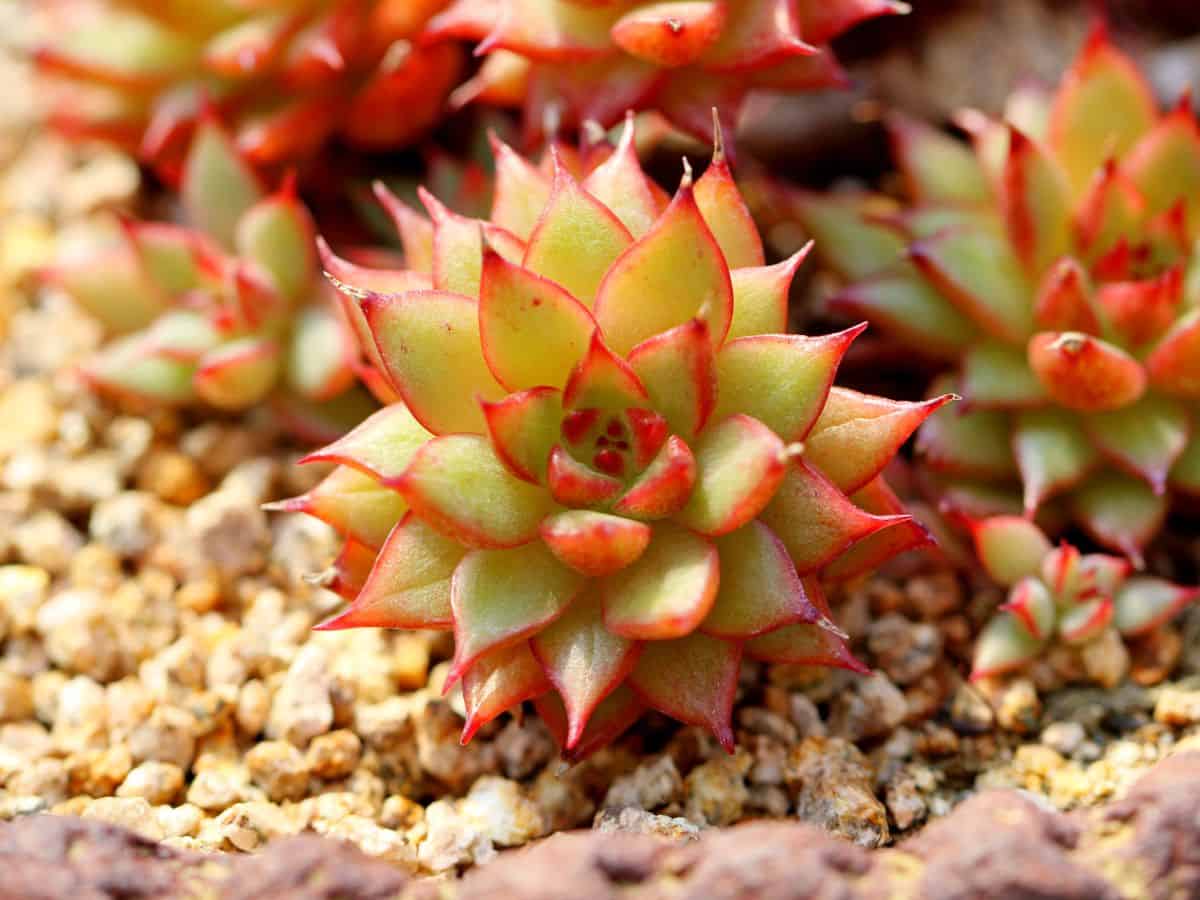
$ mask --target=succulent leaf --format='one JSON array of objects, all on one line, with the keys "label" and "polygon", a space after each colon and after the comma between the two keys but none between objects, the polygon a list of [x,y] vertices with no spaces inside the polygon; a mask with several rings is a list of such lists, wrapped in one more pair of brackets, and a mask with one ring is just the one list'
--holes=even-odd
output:
[{"label": "succulent leaf", "polygon": [[481,656],[462,677],[462,689],[465,708],[467,713],[461,740],[464,744],[469,742],[478,729],[504,712],[526,700],[535,698],[551,690],[552,685],[531,650],[529,643],[525,642],[499,649]]},{"label": "succulent leaf", "polygon": [[542,523],[540,529],[542,539],[559,560],[582,574],[595,578],[614,573],[634,563],[648,547],[653,531],[648,524],[614,515],[588,510],[571,509],[548,517]]}]

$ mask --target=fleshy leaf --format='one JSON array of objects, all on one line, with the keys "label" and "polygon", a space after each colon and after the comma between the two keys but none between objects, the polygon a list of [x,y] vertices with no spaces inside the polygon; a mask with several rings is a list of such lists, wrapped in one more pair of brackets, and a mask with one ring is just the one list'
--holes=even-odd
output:
[{"label": "fleshy leaf", "polygon": [[738,414],[716,423],[701,434],[694,447],[698,477],[687,503],[676,516],[676,520],[690,529],[709,536],[724,535],[741,528],[755,518],[772,498],[787,472],[788,457],[782,440],[762,423],[748,416]]},{"label": "fleshy leaf", "polygon": [[711,541],[669,523],[655,524],[650,545],[634,563],[610,576],[603,582],[604,621],[611,631],[634,640],[661,641],[686,635],[695,629],[711,610],[717,593],[720,574],[718,553]]},{"label": "fleshy leaf", "polygon": [[603,340],[598,329],[592,335],[586,354],[571,374],[564,389],[563,404],[567,409],[603,408],[611,410],[645,406],[648,402],[647,392],[628,362],[614,353]]},{"label": "fleshy leaf", "polygon": [[341,534],[375,548],[382,546],[393,528],[407,512],[407,505],[401,495],[394,490],[382,486],[373,479],[357,470],[347,466],[338,466],[315,487],[304,495],[266,505],[269,510],[305,513],[325,522]]},{"label": "fleshy leaf", "polygon": [[1023,350],[1004,343],[985,339],[970,347],[963,356],[962,390],[965,404],[973,408],[998,408],[1005,409],[1041,405],[1047,401],[1045,390],[1036,376],[1031,372]]},{"label": "fleshy leaf", "polygon": [[907,264],[899,264],[847,286],[829,301],[830,308],[854,317],[867,319],[897,336],[915,351],[955,360],[963,350],[978,339],[978,330],[973,322]]},{"label": "fleshy leaf", "polygon": [[1172,470],[1170,477],[1171,488],[1196,496],[1200,496],[1200,440],[1193,439],[1189,441],[1187,446]]},{"label": "fleshy leaf", "polygon": [[1167,623],[1177,615],[1189,604],[1200,598],[1200,588],[1185,588],[1160,578],[1145,576],[1139,576],[1127,580],[1118,590],[1114,598],[1114,625],[1123,636],[1133,637],[1149,633]]},{"label": "fleshy leaf", "polygon": [[234,242],[238,253],[260,265],[271,277],[275,286],[283,296],[294,302],[302,297],[316,275],[315,226],[308,212],[295,196],[292,187],[288,186],[279,192],[253,205],[239,218],[235,229]]},{"label": "fleshy leaf", "polygon": [[809,599],[782,542],[762,522],[752,521],[743,527],[716,540],[720,564],[720,586],[712,609],[700,626],[701,630],[716,637],[735,640],[753,637],[794,623],[815,623],[822,615]]},{"label": "fleshy leaf", "polygon": [[1157,388],[1173,395],[1193,400],[1200,399],[1200,309],[1195,309],[1183,315],[1167,333],[1147,358],[1145,364],[1151,383]]},{"label": "fleshy leaf", "polygon": [[521,643],[482,655],[462,677],[462,687],[466,716],[461,742],[465,745],[482,726],[523,701],[538,697],[551,689],[551,685],[528,643]]},{"label": "fleshy leaf", "polygon": [[354,467],[379,482],[385,483],[397,481],[408,466],[417,450],[434,436],[417,421],[403,404],[394,404],[379,410],[339,440],[300,459],[301,464],[312,462],[333,462]]},{"label": "fleshy leaf", "polygon": [[[915,444],[916,453],[932,468],[949,474],[990,478],[998,478],[1014,473],[1015,469],[1010,442],[1011,423],[1008,414],[991,410],[965,410],[956,404],[942,409],[931,415],[919,430]],[[934,392],[953,389],[957,385],[952,377],[942,377],[934,380],[930,390]]]},{"label": "fleshy leaf", "polygon": [[1023,484],[1024,506],[1027,513],[1035,512],[1044,501],[1061,492],[1075,487],[1100,464],[1101,458],[1077,419],[1061,411],[1031,411],[1020,413],[1016,420],[1012,446]]},{"label": "fleshy leaf", "polygon": [[1054,99],[1050,128],[1050,142],[1064,166],[1076,192],[1082,191],[1093,173],[1108,156],[1120,157],[1126,154],[1140,137],[1149,130],[1158,116],[1153,94],[1133,63],[1109,42],[1104,26],[1097,23],[1079,55],[1064,77]]},{"label": "fleshy leaf", "polygon": [[349,537],[343,543],[342,547],[329,568],[315,578],[315,583],[337,594],[348,601],[352,601],[361,591],[374,564],[377,554],[377,550]]},{"label": "fleshy leaf", "polygon": [[549,179],[533,165],[493,134],[489,136],[495,164],[495,177],[490,221],[512,233],[522,240],[528,240],[550,196],[551,185]]},{"label": "fleshy leaf", "polygon": [[543,543],[534,542],[521,547],[505,550],[475,550],[465,555],[454,571],[451,587],[451,603],[454,619],[455,655],[448,681],[454,682],[484,653],[514,644],[534,634],[559,617],[576,598],[585,582],[582,576],[560,563]]},{"label": "fleshy leaf", "polygon": [[575,459],[569,452],[560,446],[554,446],[550,454],[547,475],[547,483],[554,500],[565,506],[593,506],[601,504],[617,496],[623,487],[623,482],[617,478],[597,471]]},{"label": "fleshy leaf", "polygon": [[1047,640],[1052,636],[1056,620],[1056,611],[1055,600],[1044,583],[1038,577],[1028,576],[1017,581],[1001,609],[1019,619],[1032,636],[1040,640]]},{"label": "fleshy leaf", "polygon": [[719,124],[716,133],[716,150],[710,164],[695,186],[695,200],[704,220],[721,250],[727,266],[730,270],[764,266],[765,254],[756,224],[734,180],[725,152]]},{"label": "fleshy leaf", "polygon": [[180,191],[191,224],[215,238],[227,247],[232,247],[238,222],[244,212],[261,199],[262,193],[257,177],[215,120],[206,117],[193,138],[183,172]]},{"label": "fleshy leaf", "polygon": [[640,645],[608,630],[603,622],[601,605],[594,593],[586,592],[577,599],[563,616],[533,638],[532,647],[546,674],[563,699],[569,722],[565,746],[570,750],[578,745],[590,716],[601,701],[626,679],[637,660]]},{"label": "fleshy leaf", "polygon": [[476,298],[479,292],[483,249],[483,230],[481,222],[453,213],[429,192],[419,187],[418,193],[433,222],[432,261],[432,279],[435,290]]},{"label": "fleshy leaf", "polygon": [[793,198],[797,213],[805,229],[815,240],[817,251],[826,262],[849,282],[859,281],[886,269],[902,259],[906,244],[904,238],[893,229],[876,223],[867,215],[876,207],[892,210],[892,202],[870,195],[830,195],[797,191]]},{"label": "fleshy leaf", "polygon": [[643,554],[651,539],[651,527],[645,523],[604,513],[585,510],[568,510],[546,518],[539,527],[542,538],[553,553],[565,564],[589,577],[599,577],[613,573],[635,562]]},{"label": "fleshy leaf", "polygon": [[802,460],[793,462],[771,503],[762,511],[761,519],[783,542],[801,574],[810,573],[829,563],[854,542],[903,517],[895,516],[873,516],[856,507],[828,478]]},{"label": "fleshy leaf", "polygon": [[1069,233],[1070,190],[1066,176],[1053,156],[1016,129],[1011,129],[1010,147],[1001,182],[1001,207],[1011,242],[1030,273],[1040,273],[1067,250]]},{"label": "fleshy leaf", "polygon": [[499,400],[504,394],[484,360],[479,331],[477,302],[469,297],[438,291],[420,291],[394,297],[370,296],[363,303],[364,313],[389,376],[397,386],[414,416],[433,433],[469,432],[482,433],[486,425],[478,400]]},{"label": "fleshy leaf", "polygon": [[1059,635],[1065,643],[1079,645],[1095,639],[1107,628],[1113,617],[1114,608],[1113,601],[1107,597],[1101,597],[1075,606],[1065,611],[1061,616],[1058,622]]},{"label": "fleshy leaf", "polygon": [[1147,380],[1145,371],[1135,359],[1119,347],[1081,332],[1041,332],[1030,339],[1027,351],[1029,363],[1052,399],[1071,409],[1090,412],[1118,409],[1136,401],[1144,392]]},{"label": "fleshy leaf", "polygon": [[707,325],[700,319],[693,320],[650,338],[636,346],[628,357],[629,363],[646,388],[652,407],[665,417],[673,432],[690,438],[701,430],[708,420],[716,403],[717,385],[716,361]]},{"label": "fleshy leaf", "polygon": [[1167,505],[1166,498],[1155,494],[1143,481],[1117,472],[1105,471],[1091,478],[1071,495],[1071,503],[1074,516],[1095,540],[1106,547],[1119,551],[1137,563],[1141,561],[1141,549],[1160,528],[1165,518]]},{"label": "fleshy leaf", "polygon": [[640,165],[635,144],[634,118],[629,114],[619,143],[612,155],[592,171],[583,182],[584,189],[612,211],[626,227],[634,238],[640,237],[649,230],[662,211],[658,188],[646,175]]},{"label": "fleshy leaf", "polygon": [[285,379],[289,388],[300,396],[319,401],[332,399],[350,388],[354,380],[353,366],[358,355],[354,339],[334,306],[310,305],[296,312],[284,362]]},{"label": "fleshy leaf", "polygon": [[785,441],[801,440],[807,435],[822,411],[839,364],[850,344],[865,328],[865,323],[835,334],[812,337],[800,335],[774,334],[738,338],[723,346],[717,356],[718,388],[717,409],[713,417],[718,420],[741,412],[764,423]]},{"label": "fleshy leaf", "polygon": [[510,395],[495,403],[482,402],[482,407],[492,445],[501,461],[518,477],[534,483],[541,483],[545,479],[551,451],[559,439],[563,414],[561,394],[557,389],[549,387],[538,387]]},{"label": "fleshy leaf", "polygon": [[676,435],[671,435],[657,455],[613,507],[613,512],[639,519],[657,519],[673,515],[684,507],[696,484],[697,470],[696,460],[689,446]]},{"label": "fleshy leaf", "polygon": [[622,355],[644,340],[699,316],[707,322],[715,345],[725,341],[733,313],[733,296],[729,271],[715,238],[708,228],[697,205],[688,175],[675,197],[651,229],[624,252],[604,277],[596,296],[595,315],[609,345]]},{"label": "fleshy leaf", "polygon": [[434,227],[431,221],[395,196],[382,182],[375,182],[372,187],[375,197],[391,219],[400,237],[404,252],[405,264],[409,270],[432,276],[434,252]]},{"label": "fleshy leaf", "polygon": [[785,333],[787,326],[790,287],[796,272],[814,245],[810,242],[786,260],[773,265],[735,269],[730,272],[733,294],[733,316],[727,340],[755,335]]},{"label": "fleshy leaf", "polygon": [[914,431],[937,410],[954,398],[948,394],[917,402],[896,401],[833,386],[817,421],[805,439],[805,461],[819,469],[842,491],[853,493],[871,481],[884,467]]},{"label": "fleshy leaf", "polygon": [[142,335],[132,335],[113,342],[91,357],[80,369],[80,375],[91,385],[119,395],[150,399],[160,403],[180,403],[194,399],[194,382],[195,364],[171,358],[167,355],[153,352]]},{"label": "fleshy leaf", "polygon": [[1156,277],[1137,281],[1122,281],[1106,283],[1097,290],[1097,302],[1124,344],[1135,346],[1143,345],[1162,335],[1174,323],[1182,296],[1182,267],[1177,265],[1169,268]]},{"label": "fleshy leaf", "polygon": [[1043,560],[1053,547],[1048,539],[1038,526],[1026,519],[1014,516],[997,516],[972,524],[972,533],[978,558],[992,579],[1003,586],[1011,586],[1027,576],[1034,576],[1040,573]]},{"label": "fleshy leaf", "polygon": [[272,340],[247,337],[229,342],[207,353],[200,359],[193,380],[197,395],[206,402],[222,409],[243,409],[260,402],[275,385],[281,366],[279,346]]},{"label": "fleshy leaf", "polygon": [[744,648],[746,655],[752,658],[773,663],[840,668],[861,674],[867,674],[871,671],[851,653],[844,637],[822,624],[793,624],[745,641]]},{"label": "fleshy leaf", "polygon": [[893,115],[887,121],[892,148],[898,167],[905,177],[909,194],[918,202],[983,203],[990,198],[989,184],[973,153],[967,145],[927,125],[905,117]]},{"label": "fleshy leaf", "polygon": [[1034,314],[1038,327],[1048,330],[1067,331],[1078,331],[1098,335],[1101,331],[1100,320],[1091,298],[1091,288],[1088,277],[1080,263],[1071,257],[1062,257],[1047,271],[1040,285],[1034,307]]},{"label": "fleshy leaf", "polygon": [[1007,242],[986,227],[948,229],[911,245],[909,251],[911,259],[941,293],[986,332],[997,338],[1015,342],[1024,341],[1033,331],[1031,292],[1019,260]]},{"label": "fleshy leaf", "polygon": [[484,259],[479,305],[479,329],[485,358],[496,379],[510,391],[542,386],[561,387],[589,346],[596,324],[588,310],[556,284],[521,267],[507,262],[493,252],[487,252]]},{"label": "fleshy leaf", "polygon": [[876,570],[879,566],[901,553],[934,544],[945,544],[940,535],[936,541],[931,529],[913,516],[903,516],[906,511],[905,506],[888,486],[881,476],[877,477],[850,496],[852,503],[870,513],[897,517],[896,521],[855,542],[832,562],[821,569],[821,578],[829,583],[849,580]]},{"label": "fleshy leaf", "polygon": [[1029,632],[1021,619],[1016,616],[1002,612],[993,617],[984,627],[976,642],[972,666],[971,680],[977,680],[1019,669],[1035,659],[1045,644]]},{"label": "fleshy leaf", "polygon": [[1123,162],[1124,168],[1145,199],[1147,215],[1153,215],[1166,211],[1182,198],[1186,206],[1186,217],[1193,235],[1199,226],[1200,202],[1195,198],[1200,191],[1200,129],[1197,125],[1190,96],[1186,97],[1131,149]]},{"label": "fleshy leaf", "polygon": [[740,645],[696,632],[673,641],[652,641],[646,644],[629,678],[630,685],[642,700],[652,707],[680,721],[702,727],[710,731],[728,752],[732,752],[734,739],[731,722],[731,715],[741,658]]},{"label": "fleshy leaf", "polygon": [[720,0],[705,0],[682,2],[660,2],[642,6],[627,13],[612,26],[611,35],[614,43],[630,55],[662,67],[682,66],[695,62],[719,37],[726,18],[725,3]]},{"label": "fleshy leaf", "polygon": [[410,513],[390,532],[376,558],[363,587],[348,609],[318,626],[319,631],[361,627],[446,630],[452,626],[451,595],[451,577],[466,551],[461,545],[437,532]]},{"label": "fleshy leaf", "polygon": [[1157,394],[1147,394],[1135,403],[1117,410],[1095,414],[1085,419],[1085,426],[1096,447],[1119,467],[1145,480],[1155,492],[1160,494],[1165,491],[1169,472],[1186,447],[1193,428],[1187,409],[1177,401]]},{"label": "fleshy leaf", "polygon": [[592,308],[602,278],[617,258],[633,242],[630,233],[613,212],[584,190],[560,162],[556,161],[553,186],[550,197],[529,239],[524,262],[525,267],[557,283],[586,307]]},{"label": "fleshy leaf", "polygon": [[[626,684],[622,684],[602,700],[592,713],[582,734],[572,750],[564,754],[569,761],[577,761],[585,758],[614,739],[630,727],[645,710],[645,705]],[[534,704],[542,721],[546,723],[560,747],[565,748],[568,735],[568,722],[565,708],[560,697],[555,691],[535,698]]]},{"label": "fleshy leaf", "polygon": [[535,540],[540,521],[550,509],[550,498],[543,489],[516,478],[502,463],[485,438],[474,435],[448,435],[428,441],[418,450],[409,467],[394,484],[415,512],[435,528],[471,547],[494,548],[514,547]]}]

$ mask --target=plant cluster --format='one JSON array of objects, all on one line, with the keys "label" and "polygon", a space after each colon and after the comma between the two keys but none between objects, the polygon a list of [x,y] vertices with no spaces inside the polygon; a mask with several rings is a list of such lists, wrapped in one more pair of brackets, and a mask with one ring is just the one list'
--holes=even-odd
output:
[{"label": "plant cluster", "polygon": [[48,37],[34,55],[52,90],[49,123],[69,136],[105,139],[153,161],[168,176],[176,175],[205,103],[215,104],[232,131],[239,150],[256,166],[284,165],[310,156],[334,134],[360,149],[377,150],[406,145],[425,133],[440,118],[446,96],[461,75],[461,50],[449,44],[417,46],[411,41],[446,0],[144,0],[47,0]]},{"label": "plant cluster", "polygon": [[453,629],[456,650],[448,682],[461,685],[468,714],[464,740],[488,720],[532,697],[570,755],[581,755],[623,730],[647,707],[704,727],[731,748],[730,713],[742,658],[860,668],[830,617],[818,580],[850,577],[925,539],[925,532],[903,513],[879,473],[918,424],[949,398],[901,403],[832,386],[839,362],[861,327],[818,337],[785,334],[788,287],[804,253],[771,267],[720,148],[699,181],[687,170],[673,198],[668,199],[639,167],[630,127],[618,147],[596,146],[577,156],[552,151],[547,171],[498,143],[495,202],[486,222],[456,215],[425,193],[427,219],[381,190],[404,240],[409,269],[368,271],[325,252],[325,265],[344,294],[372,368],[398,400],[308,460],[338,464],[317,489],[284,505],[334,524],[347,538],[330,583],[353,600],[347,610],[323,626]]},{"label": "plant cluster", "polygon": [[289,427],[317,441],[338,435],[372,409],[368,399],[356,385],[354,336],[341,314],[334,291],[322,278],[317,265],[313,222],[289,183],[268,195],[218,123],[209,119],[201,125],[183,167],[181,189],[191,226],[124,219],[113,240],[97,235],[83,250],[47,269],[46,278],[65,291],[104,326],[112,340],[82,366],[83,377],[101,391],[165,405],[203,404],[225,410],[244,410],[268,401]]},{"label": "plant cluster", "polygon": [[796,208],[830,265],[848,281],[832,305],[872,321],[915,350],[942,358],[951,368],[935,388],[960,392],[964,402],[931,418],[921,430],[917,446],[927,468],[940,474],[942,497],[949,505],[976,517],[1001,512],[1045,513],[1045,521],[1072,520],[1098,542],[1135,560],[1163,524],[1172,497],[1200,494],[1200,253],[1200,134],[1189,98],[1161,114],[1140,73],[1098,26],[1054,94],[1031,88],[1013,95],[1002,122],[971,111],[960,118],[971,145],[914,122],[893,118],[890,131],[909,202],[868,194],[799,196]]}]

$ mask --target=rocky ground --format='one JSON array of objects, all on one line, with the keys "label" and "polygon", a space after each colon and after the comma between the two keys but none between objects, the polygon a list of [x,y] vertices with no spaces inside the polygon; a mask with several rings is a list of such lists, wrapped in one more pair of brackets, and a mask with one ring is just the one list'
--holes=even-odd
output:
[{"label": "rocky ground", "polygon": [[[446,635],[310,631],[340,603],[313,580],[336,551],[336,536],[314,520],[262,512],[262,503],[302,492],[324,473],[292,465],[299,452],[263,418],[227,419],[106,406],[85,391],[72,368],[101,338],[64,297],[34,286],[33,271],[70,245],[73,223],[136,203],[137,168],[112,153],[77,151],[14,126],[0,134],[0,816],[0,897],[322,896],[611,896],[616,895],[857,897],[1196,896],[1200,756],[1185,752],[1200,731],[1200,615],[1130,655],[1116,644],[1050,660],[1027,677],[975,689],[961,681],[972,634],[999,597],[934,560],[916,559],[841,592],[838,615],[874,676],[746,665],[735,713],[739,751],[728,757],[704,734],[654,717],[580,766],[566,768],[537,718],[501,719],[462,748],[460,702],[440,692],[450,648]],[[588,834],[554,838],[515,856],[499,852],[570,828],[621,833],[611,842]],[[1147,880],[1170,869],[1176,893],[1146,893]],[[1070,687],[1076,678],[1122,684],[1111,689]],[[1,60],[0,81],[20,78],[19,65]],[[20,124],[29,110],[0,108],[0,119]],[[1019,788],[1023,795],[979,793],[993,787]]]}]

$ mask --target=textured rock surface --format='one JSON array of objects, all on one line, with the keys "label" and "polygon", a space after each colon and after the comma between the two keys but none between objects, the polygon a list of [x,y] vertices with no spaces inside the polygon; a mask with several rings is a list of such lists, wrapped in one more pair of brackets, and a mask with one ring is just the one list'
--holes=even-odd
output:
[{"label": "textured rock surface", "polygon": [[886,900],[903,896],[933,900],[1117,900],[1128,897],[1160,899],[1200,897],[1200,751],[1189,750],[1168,758],[1107,807],[1071,814],[1057,813],[1017,792],[996,791],[978,795],[898,848],[870,852],[802,824],[760,823],[706,832],[699,841],[675,841],[633,834],[561,833],[525,849],[506,852],[457,881],[423,881],[336,841],[305,835],[280,840],[254,856],[210,855],[168,848],[112,825],[60,817],[28,816],[0,826],[0,900],[70,897],[81,900],[219,896],[233,898],[404,898],[408,900],[586,900],[619,897],[724,900]]}]

